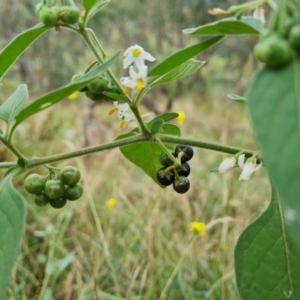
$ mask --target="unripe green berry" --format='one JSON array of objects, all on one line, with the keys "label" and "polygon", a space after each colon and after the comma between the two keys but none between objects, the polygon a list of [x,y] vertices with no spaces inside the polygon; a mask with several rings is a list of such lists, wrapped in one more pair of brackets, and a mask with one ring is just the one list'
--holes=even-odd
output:
[{"label": "unripe green berry", "polygon": [[290,32],[289,35],[288,41],[291,47],[298,53],[300,53],[300,24],[297,24],[292,27]]},{"label": "unripe green berry", "polygon": [[93,81],[88,84],[88,88],[92,93],[96,94],[100,94],[108,89],[108,81],[103,78],[100,77],[93,80]]},{"label": "unripe green berry", "polygon": [[54,199],[50,199],[50,202],[49,202],[52,207],[58,209],[63,207],[63,205],[64,207],[67,201],[65,198],[61,197],[62,198]]},{"label": "unripe green berry", "polygon": [[59,173],[59,178],[64,185],[75,186],[79,181],[81,177],[81,175],[78,169],[72,166],[67,166],[63,168],[62,168]]},{"label": "unripe green berry", "polygon": [[47,196],[51,199],[57,199],[63,196],[65,191],[65,187],[64,186],[60,180],[48,180],[45,184],[44,191]]},{"label": "unripe green berry", "polygon": [[57,6],[54,6],[54,7],[47,8],[49,7],[44,7],[40,10],[39,14],[39,18],[42,23],[47,26],[56,26],[54,25],[58,22],[60,11],[61,13],[61,8]]},{"label": "unripe green berry", "polygon": [[38,174],[30,174],[30,175],[26,177],[24,184],[26,191],[32,194],[38,194],[42,192],[44,185],[44,181],[43,177]]},{"label": "unripe green berry", "polygon": [[67,200],[73,201],[78,199],[82,196],[83,192],[83,189],[81,185],[79,184],[75,184],[77,185],[66,188],[64,195],[64,198],[69,199]]},{"label": "unripe green berry", "polygon": [[63,23],[69,24],[71,25],[76,24],[79,20],[80,16],[80,12],[79,11],[76,7],[72,7],[64,6],[63,9],[63,13],[60,19]]},{"label": "unripe green berry", "polygon": [[42,193],[34,195],[34,201],[36,205],[41,207],[46,206],[49,202],[50,199],[43,193],[45,192],[42,192]]}]

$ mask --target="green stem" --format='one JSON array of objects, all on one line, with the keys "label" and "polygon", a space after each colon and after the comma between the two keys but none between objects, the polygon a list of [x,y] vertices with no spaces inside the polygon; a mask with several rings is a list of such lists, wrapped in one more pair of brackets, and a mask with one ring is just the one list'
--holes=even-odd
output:
[{"label": "green stem", "polygon": [[209,142],[207,142],[191,139],[170,135],[157,134],[161,141],[165,143],[180,144],[192,146],[216,151],[235,155],[237,153],[241,151],[245,152],[246,157],[250,157],[254,154],[256,153],[256,152],[236,147]]},{"label": "green stem", "polygon": [[17,162],[0,162],[0,169],[4,169],[13,167],[18,166]]},{"label": "green stem", "polygon": [[135,116],[136,120],[138,123],[140,127],[142,133],[150,138],[151,136],[150,132],[148,128],[142,119],[142,118],[138,109],[135,105],[130,105],[130,107],[132,111]]},{"label": "green stem", "polygon": [[177,167],[178,163],[178,162],[174,156],[173,158],[173,156],[170,152],[162,142],[160,138],[156,135],[154,137],[155,140],[163,150],[174,163]]},{"label": "green stem", "polygon": [[11,141],[6,139],[2,136],[0,136],[0,139],[5,146],[19,158],[24,158],[22,159],[27,160],[22,154],[22,153],[13,146],[10,142]]},{"label": "green stem", "polygon": [[32,159],[28,161],[27,168],[32,168],[41,165],[55,162],[75,157],[82,156],[94,153],[119,147],[136,143],[140,142],[144,142],[149,140],[149,137],[142,134],[140,134],[135,136],[127,138],[120,140],[113,141],[113,142],[100,145],[91,147],[83,148],[79,150],[67,153],[56,155],[49,156],[41,158],[32,158]]}]

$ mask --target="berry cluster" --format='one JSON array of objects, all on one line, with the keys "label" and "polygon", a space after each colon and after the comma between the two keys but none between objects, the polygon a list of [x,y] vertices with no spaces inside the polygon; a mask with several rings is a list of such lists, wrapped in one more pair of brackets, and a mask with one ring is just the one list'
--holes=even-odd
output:
[{"label": "berry cluster", "polygon": [[30,193],[34,195],[34,201],[37,206],[46,206],[49,202],[51,206],[55,208],[61,208],[66,204],[67,200],[72,201],[79,199],[83,195],[83,190],[82,186],[78,183],[81,177],[81,175],[78,169],[72,166],[66,166],[60,170],[58,176],[54,179],[50,179],[43,177],[38,174],[31,174],[25,178],[25,189]]},{"label": "berry cluster", "polygon": [[42,23],[47,26],[55,26],[57,22],[61,21],[62,22],[66,24],[72,25],[77,23],[79,21],[80,13],[78,9],[74,3],[73,0],[65,0],[65,5],[61,6],[56,5],[52,6],[51,0],[50,1],[46,0],[48,1],[43,1],[43,2],[36,5],[35,11],[39,18]]},{"label": "berry cluster", "polygon": [[168,186],[173,184],[173,188],[176,192],[181,194],[187,192],[190,187],[190,183],[187,177],[189,176],[190,172],[190,166],[187,162],[193,157],[193,148],[189,146],[183,145],[177,145],[174,152],[171,153],[176,160],[176,164],[164,151],[160,156],[160,162],[164,168],[159,169],[157,173],[157,179],[160,184],[164,186]]},{"label": "berry cluster", "polygon": [[272,31],[263,34],[261,38],[259,43],[255,46],[254,51],[255,57],[260,61],[264,63],[269,67],[278,68],[282,67],[288,64],[291,61],[293,50],[299,57],[300,53],[300,20],[298,14],[293,11],[289,11],[285,22],[276,32]]},{"label": "berry cluster", "polygon": [[[116,94],[120,94],[120,91],[115,87],[110,85],[108,81],[103,77],[98,77],[95,79],[86,86],[80,89],[79,92],[85,92],[86,96],[91,99],[91,100],[96,101],[108,100],[106,96],[102,93],[107,92]],[[71,81],[74,81],[79,79],[85,74],[81,73],[77,73],[72,77]]]}]

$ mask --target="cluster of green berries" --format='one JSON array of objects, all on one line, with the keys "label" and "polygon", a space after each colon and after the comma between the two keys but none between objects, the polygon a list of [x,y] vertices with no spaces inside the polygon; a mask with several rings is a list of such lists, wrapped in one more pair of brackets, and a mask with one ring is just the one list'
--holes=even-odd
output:
[{"label": "cluster of green berries", "polygon": [[82,186],[78,183],[81,177],[80,171],[76,168],[72,166],[67,166],[62,168],[58,174],[55,179],[48,179],[49,176],[44,177],[38,174],[31,174],[25,178],[25,187],[26,191],[34,195],[34,201],[37,206],[44,206],[49,203],[52,207],[57,208],[61,208],[66,204],[67,200],[72,201],[79,199],[83,195],[83,190]]},{"label": "cluster of green berries", "polygon": [[[109,100],[109,98],[103,94],[103,92],[107,92],[115,94],[120,94],[120,91],[115,87],[110,84],[106,78],[102,77],[98,77],[95,79],[86,86],[80,89],[79,92],[85,92],[86,96],[92,100],[98,102],[104,100]],[[72,82],[79,79],[85,74],[82,73],[76,73],[72,78],[71,80]]]},{"label": "cluster of green berries", "polygon": [[262,35],[259,43],[255,46],[254,51],[255,57],[260,61],[264,63],[269,67],[274,68],[279,68],[284,66],[288,64],[291,60],[294,51],[299,57],[300,53],[300,20],[298,15],[294,17],[292,12],[290,10],[289,14],[283,24],[275,31],[270,31]]},{"label": "cluster of green berries", "polygon": [[44,1],[36,5],[35,11],[39,18],[42,23],[47,26],[54,26],[60,21],[63,23],[71,25],[76,24],[79,20],[80,16],[80,12],[72,0],[65,0],[65,5],[57,6],[59,5],[52,5],[52,0],[42,0]]},{"label": "cluster of green berries", "polygon": [[176,159],[176,164],[164,151],[160,156],[160,162],[163,167],[157,171],[157,179],[160,184],[164,186],[168,186],[173,184],[173,188],[176,192],[181,194],[187,192],[190,187],[190,183],[187,177],[189,176],[191,170],[190,166],[187,162],[193,157],[193,148],[189,146],[183,145],[177,145],[174,152],[172,152],[172,156]]}]

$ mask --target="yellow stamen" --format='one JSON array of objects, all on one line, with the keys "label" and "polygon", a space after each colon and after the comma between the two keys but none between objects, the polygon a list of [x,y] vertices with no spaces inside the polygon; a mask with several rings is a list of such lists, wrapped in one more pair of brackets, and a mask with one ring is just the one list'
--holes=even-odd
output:
[{"label": "yellow stamen", "polygon": [[108,115],[112,115],[116,110],[117,112],[117,108],[115,107],[112,108],[108,110]]},{"label": "yellow stamen", "polygon": [[134,48],[133,52],[132,53],[134,57],[136,57],[141,56],[139,55],[143,52],[138,48]]},{"label": "yellow stamen", "polygon": [[126,96],[129,92],[130,88],[125,86],[123,89],[123,92]]},{"label": "yellow stamen", "polygon": [[119,124],[119,128],[123,128],[125,123],[125,121],[124,120],[120,120]]},{"label": "yellow stamen", "polygon": [[67,99],[74,100],[78,98],[78,94],[75,92],[73,93],[67,97],[69,98]]},{"label": "yellow stamen", "polygon": [[141,91],[143,87],[143,81],[141,78],[137,80],[136,85],[136,90]]}]

